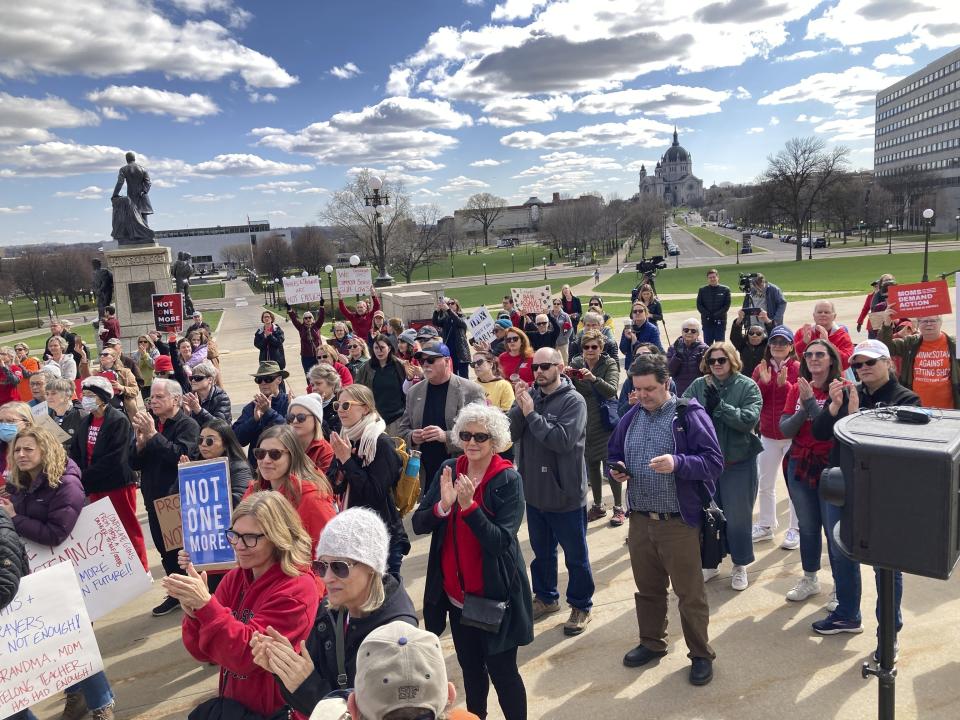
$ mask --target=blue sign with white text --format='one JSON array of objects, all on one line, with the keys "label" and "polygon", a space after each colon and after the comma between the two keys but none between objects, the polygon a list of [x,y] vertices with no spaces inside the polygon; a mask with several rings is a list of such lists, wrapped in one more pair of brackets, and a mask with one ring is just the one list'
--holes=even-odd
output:
[{"label": "blue sign with white text", "polygon": [[179,488],[184,548],[190,555],[191,561],[198,571],[204,569],[219,569],[235,566],[235,554],[225,535],[231,524],[231,490],[228,461],[225,457],[212,460],[187,463],[179,465]]}]

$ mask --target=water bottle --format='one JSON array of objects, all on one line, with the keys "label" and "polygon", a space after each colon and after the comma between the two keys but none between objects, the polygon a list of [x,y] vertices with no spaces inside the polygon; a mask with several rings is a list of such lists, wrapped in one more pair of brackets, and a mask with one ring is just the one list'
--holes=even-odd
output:
[{"label": "water bottle", "polygon": [[417,478],[419,477],[421,462],[421,452],[418,450],[411,450],[409,456],[404,473],[406,477]]}]

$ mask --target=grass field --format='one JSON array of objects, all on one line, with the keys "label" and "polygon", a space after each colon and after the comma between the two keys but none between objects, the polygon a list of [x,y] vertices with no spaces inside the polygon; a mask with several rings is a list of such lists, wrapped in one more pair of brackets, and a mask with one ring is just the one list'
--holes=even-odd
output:
[{"label": "grass field", "polygon": [[[735,241],[731,238],[706,228],[691,225],[686,227],[687,231],[725,256],[731,256],[737,253]],[[767,252],[765,248],[759,246],[754,243],[753,250],[758,253]]]},{"label": "grass field", "polygon": [[205,284],[191,285],[190,290],[191,299],[197,300],[216,299],[221,299],[225,297],[225,287],[223,283],[218,282]]},{"label": "grass field", "polygon": [[[824,259],[798,262],[788,261],[743,264],[737,267],[720,267],[721,283],[735,288],[737,281],[737,272],[762,272],[768,280],[786,291],[868,291],[872,281],[885,271],[894,274],[901,283],[918,282],[922,274],[923,253],[888,254]],[[656,279],[657,291],[661,294],[694,293],[703,285],[706,267],[669,269],[660,272]],[[929,276],[934,279],[940,272],[951,272],[960,267],[960,251],[942,251],[929,253]],[[630,292],[637,282],[636,273],[623,273],[600,283],[599,292]]]}]

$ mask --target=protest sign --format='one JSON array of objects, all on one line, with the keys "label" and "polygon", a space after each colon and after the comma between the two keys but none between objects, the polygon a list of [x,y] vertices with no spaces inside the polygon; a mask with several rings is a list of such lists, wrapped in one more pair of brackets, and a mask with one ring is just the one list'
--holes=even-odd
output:
[{"label": "protest sign", "polygon": [[103,662],[74,572],[69,563],[61,563],[22,578],[17,595],[0,613],[0,717],[8,717],[30,706],[57,695],[67,688],[103,669]]},{"label": "protest sign", "polygon": [[336,272],[338,293],[341,298],[347,297],[351,295],[364,295],[369,294],[372,284],[372,277],[370,267],[358,267],[356,268],[338,268]]},{"label": "protest sign", "polygon": [[94,622],[147,591],[151,586],[152,578],[144,569],[109,498],[103,498],[83,508],[72,531],[66,540],[56,547],[45,546],[29,541],[25,541],[30,567],[35,571],[63,563],[71,563],[78,579],[87,614]]},{"label": "protest sign", "polygon": [[154,505],[163,540],[165,550],[170,551],[179,549],[184,547],[183,542],[182,523],[180,503],[180,496],[176,494],[154,500]]},{"label": "protest sign", "polygon": [[896,317],[921,317],[934,315],[951,314],[951,308],[950,297],[946,281],[941,280],[932,282],[890,286],[888,290],[888,303],[894,308]]},{"label": "protest sign", "polygon": [[529,288],[512,288],[511,291],[515,306],[521,314],[530,314],[545,313],[550,307],[551,288],[549,284],[541,287]]},{"label": "protest sign", "polygon": [[168,294],[155,294],[151,296],[155,328],[162,332],[183,332],[183,295],[179,293],[170,293]]},{"label": "protest sign", "polygon": [[323,296],[321,283],[318,276],[297,276],[283,279],[283,284],[285,301],[290,305],[316,303],[322,300]]},{"label": "protest sign", "polygon": [[482,306],[472,314],[468,321],[468,325],[471,331],[472,338],[477,341],[488,342],[494,340],[494,320],[485,306]]},{"label": "protest sign", "polygon": [[232,546],[227,542],[226,533],[230,526],[232,509],[231,490],[228,461],[225,457],[212,460],[185,463],[178,466],[183,544],[197,570],[231,568],[235,566],[235,556]]}]

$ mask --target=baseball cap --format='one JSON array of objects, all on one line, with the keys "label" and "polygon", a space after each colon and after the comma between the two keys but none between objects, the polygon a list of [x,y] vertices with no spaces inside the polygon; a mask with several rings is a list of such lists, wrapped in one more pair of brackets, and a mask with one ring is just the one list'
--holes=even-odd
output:
[{"label": "baseball cap", "polygon": [[497,320],[495,324],[501,328],[506,329],[513,327],[512,322],[508,319],[505,318]]},{"label": "baseball cap", "polygon": [[887,346],[881,341],[874,339],[869,339],[861,342],[854,347],[851,357],[861,355],[870,358],[890,358],[890,352]]},{"label": "baseball cap", "polygon": [[439,334],[436,328],[430,325],[425,325],[417,331],[417,340],[431,339],[439,337]]},{"label": "baseball cap", "polygon": [[406,330],[405,330],[400,334],[398,339],[405,342],[409,344],[413,344],[417,339],[417,331],[411,328]]},{"label": "baseball cap", "polygon": [[790,329],[783,325],[779,325],[771,331],[768,338],[768,342],[773,340],[775,338],[784,338],[787,342],[792,344],[794,341],[794,335]]},{"label": "baseball cap", "polygon": [[415,354],[415,358],[419,359],[422,357],[450,357],[451,355],[448,346],[441,342],[437,342],[423,348]]},{"label": "baseball cap", "polygon": [[433,711],[435,717],[441,717],[449,699],[446,668],[440,642],[436,635],[401,621],[395,621],[372,630],[360,645],[356,658],[355,697],[359,711],[364,718],[378,719],[395,710],[408,707]]}]

